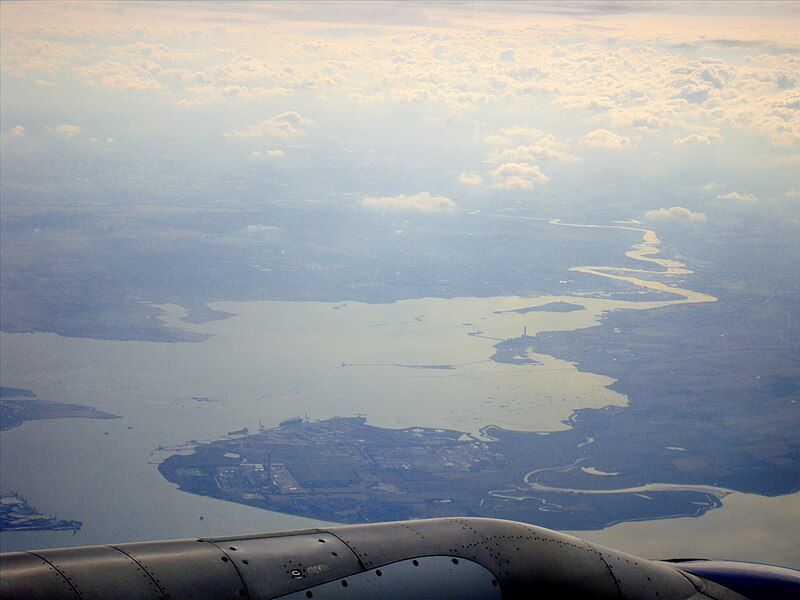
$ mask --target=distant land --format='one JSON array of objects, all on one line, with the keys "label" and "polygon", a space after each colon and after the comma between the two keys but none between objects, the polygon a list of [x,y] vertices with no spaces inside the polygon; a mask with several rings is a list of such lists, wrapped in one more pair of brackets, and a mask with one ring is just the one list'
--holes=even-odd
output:
[{"label": "distant land", "polygon": [[0,495],[0,531],[53,531],[70,530],[77,531],[81,529],[83,523],[73,520],[62,520],[40,514],[37,510],[29,505],[26,500],[15,493]]},{"label": "distant land", "polygon": [[505,312],[512,312],[520,314],[526,314],[532,312],[554,312],[563,313],[581,310],[585,310],[582,305],[560,301],[534,306],[526,307],[505,311],[497,311],[499,314]]},{"label": "distant land", "polygon": [[495,362],[520,365],[537,365],[541,363],[529,357],[528,354],[532,351],[533,347],[534,337],[526,334],[516,338],[511,338],[500,342],[494,345],[495,351],[489,358]]},{"label": "distant land", "polygon": [[30,390],[19,388],[0,386],[0,399],[6,398],[25,397],[32,398],[36,396],[36,394]]},{"label": "distant land", "polygon": [[480,438],[456,430],[423,428],[392,429],[370,426],[363,417],[339,417],[315,422],[295,418],[249,436],[196,445],[192,454],[173,454],[158,466],[163,476],[184,491],[290,514],[347,523],[458,515],[516,519],[554,528],[597,529],[621,521],[699,515],[719,505],[727,489],[708,485],[646,480],[639,466],[641,458],[625,452],[626,440],[619,440],[621,450],[612,469],[592,453],[592,441],[576,436],[572,430],[547,435],[485,427]]},{"label": "distant land", "polygon": [[[5,205],[0,221],[3,256],[17,257],[0,271],[5,302],[0,303],[0,329],[4,332],[53,332],[63,336],[101,339],[199,343],[210,336],[180,326],[228,318],[229,314],[209,307],[208,302],[259,300],[386,303],[406,299],[585,293],[628,294],[628,287],[609,279],[562,278],[574,264],[613,264],[631,240],[630,232],[618,230],[571,230],[541,222],[512,220],[453,213],[446,221],[425,221],[426,235],[400,236],[385,231],[386,215],[353,207],[320,205],[310,214],[306,207],[277,203],[258,207],[221,209],[217,207],[165,210],[142,207],[141,214],[114,207],[78,208],[63,207],[31,212],[27,206]],[[188,313],[171,326],[160,320],[164,303],[182,306]],[[269,221],[277,235],[252,235],[249,224]],[[537,238],[537,252],[530,252],[531,234]],[[162,235],[165,231],[190,233],[176,237]],[[37,244],[30,243],[32,233],[37,231]],[[562,252],[566,240],[570,252]]]},{"label": "distant land", "polygon": [[67,418],[116,419],[122,417],[85,406],[37,399],[31,390],[18,388],[2,387],[0,391],[0,431],[8,430],[21,425],[24,421],[50,419]]}]

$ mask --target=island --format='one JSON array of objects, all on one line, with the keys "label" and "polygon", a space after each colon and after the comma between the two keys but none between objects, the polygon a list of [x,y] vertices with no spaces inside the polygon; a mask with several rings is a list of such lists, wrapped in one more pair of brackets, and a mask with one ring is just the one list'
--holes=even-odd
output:
[{"label": "island", "polygon": [[504,340],[494,345],[495,351],[490,357],[490,360],[501,363],[520,365],[538,365],[542,364],[527,355],[533,351],[534,341],[534,336],[527,336],[527,327],[524,334],[520,337]]},{"label": "island", "polygon": [[120,416],[104,412],[94,408],[85,406],[38,399],[31,390],[16,388],[2,387],[0,391],[0,431],[5,431],[21,425],[24,421],[48,419],[69,418],[116,419],[121,418]]},{"label": "island", "polygon": [[295,418],[244,437],[195,444],[192,454],[182,452],[169,456],[157,467],[165,478],[187,492],[281,512],[335,522],[352,523],[459,515],[515,519],[554,528],[597,529],[619,521],[697,515],[718,506],[727,489],[681,482],[649,481],[641,479],[635,456],[629,463],[611,466],[592,454],[593,444],[569,430],[546,435],[487,426],[477,435],[449,429],[417,427],[394,429],[370,426],[364,417],[338,417],[317,421]]},{"label": "island", "polygon": [[554,312],[563,313],[584,310],[583,306],[578,304],[561,301],[553,301],[545,304],[502,311],[496,311],[496,314],[500,314],[510,312],[521,314],[526,314],[532,312]]},{"label": "island", "polygon": [[81,529],[82,522],[74,520],[62,520],[43,515],[28,504],[26,500],[16,493],[0,494],[0,531],[59,531],[68,530],[77,531]]}]

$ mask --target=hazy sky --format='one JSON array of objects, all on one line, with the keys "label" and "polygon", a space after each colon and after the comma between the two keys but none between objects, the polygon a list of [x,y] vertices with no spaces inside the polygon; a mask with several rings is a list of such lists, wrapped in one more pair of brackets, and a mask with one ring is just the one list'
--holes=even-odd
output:
[{"label": "hazy sky", "polygon": [[724,214],[745,220],[750,211],[800,223],[800,3],[702,3],[378,4],[244,4],[84,3],[2,4],[2,203],[7,204],[138,204],[255,205],[279,200],[361,204],[364,210],[442,212],[521,206],[556,214],[576,213],[671,221],[700,227]]}]

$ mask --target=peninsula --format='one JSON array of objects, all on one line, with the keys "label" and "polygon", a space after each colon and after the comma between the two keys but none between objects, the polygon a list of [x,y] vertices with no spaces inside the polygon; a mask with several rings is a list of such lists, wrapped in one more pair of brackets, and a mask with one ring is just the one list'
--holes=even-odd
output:
[{"label": "peninsula", "polygon": [[485,427],[480,437],[453,430],[424,428],[393,429],[370,426],[363,417],[340,417],[317,421],[293,419],[251,435],[195,445],[193,453],[168,456],[158,467],[163,476],[184,491],[291,514],[346,523],[462,515],[516,519],[554,528],[595,529],[620,521],[698,515],[718,505],[728,489],[681,482],[655,482],[641,479],[635,460],[612,467],[591,457],[592,445],[568,431],[547,435]]},{"label": "peninsula", "polygon": [[21,425],[24,421],[48,419],[69,418],[116,419],[122,417],[85,406],[37,399],[31,390],[3,387],[0,391],[0,430],[5,431]]}]

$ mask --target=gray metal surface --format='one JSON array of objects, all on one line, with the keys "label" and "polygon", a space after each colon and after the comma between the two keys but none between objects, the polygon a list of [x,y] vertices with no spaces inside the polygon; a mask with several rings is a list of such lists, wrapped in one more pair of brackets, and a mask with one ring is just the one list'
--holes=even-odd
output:
[{"label": "gray metal surface", "polygon": [[0,554],[0,598],[7,599],[45,600],[50,598],[79,599],[79,595],[64,577],[51,565],[39,557],[32,554],[15,552]]},{"label": "gray metal surface", "polygon": [[[148,573],[127,555],[111,547],[90,547],[77,552],[73,549],[64,549],[41,551],[36,554],[48,562],[63,575],[81,597],[100,598],[122,598],[121,589],[130,597],[145,599],[164,599],[164,595]],[[104,572],[105,576],[97,577],[98,571]]]},{"label": "gray metal surface", "polygon": [[676,600],[706,598],[737,599],[742,597],[723,587],[681,572],[678,568],[607,549],[552,531],[519,523],[489,519],[447,518],[208,539],[154,542],[0,555],[0,590],[3,600],[50,598],[159,598],[188,599],[306,597],[452,597],[523,598],[577,597]]},{"label": "gray metal surface", "polygon": [[663,569],[649,560],[635,558],[636,565],[629,562],[633,557],[615,551],[597,547],[576,538],[541,528],[514,522],[487,519],[453,518],[335,528],[336,534],[354,550],[367,568],[423,554],[460,556],[480,563],[493,572],[500,583],[504,597],[528,597],[533,589],[542,598],[567,593],[598,598],[691,598],[698,592],[687,578],[674,569]]},{"label": "gray metal surface", "polygon": [[359,572],[361,568],[355,555],[344,543],[329,533],[320,533],[282,537],[242,538],[224,541],[214,541],[215,545],[222,549],[236,565],[252,600],[258,600],[275,597]]},{"label": "gray metal surface", "polygon": [[[204,540],[183,541],[150,542],[119,545],[113,546],[138,563],[150,576],[166,597],[174,600],[206,598],[238,598],[247,597],[246,589],[236,567],[229,557],[213,544]],[[127,578],[124,583],[127,587],[132,584],[131,579]],[[95,597],[86,595],[82,598],[91,598]]]},{"label": "gray metal surface", "polygon": [[673,569],[665,565],[599,546],[593,546],[593,549],[605,563],[614,577],[620,590],[621,595],[626,598],[647,598],[653,600],[663,599],[667,590],[667,597],[682,598],[700,598],[704,597],[690,579]]},{"label": "gray metal surface", "polygon": [[733,561],[703,560],[677,560],[665,562],[669,565],[678,568],[692,578],[702,578],[706,586],[714,585],[723,586],[735,590],[749,598],[757,599],[766,598],[770,600],[795,600],[800,598],[800,571],[788,568]]},{"label": "gray metal surface", "polygon": [[361,572],[349,577],[336,580],[282,597],[280,600],[305,600],[309,598],[332,599],[359,598],[379,598],[383,600],[405,600],[411,598],[434,598],[438,600],[500,600],[501,594],[498,583],[493,574],[484,567],[472,561],[444,556],[427,556],[390,564],[377,569]]}]

